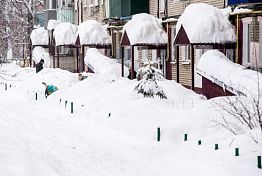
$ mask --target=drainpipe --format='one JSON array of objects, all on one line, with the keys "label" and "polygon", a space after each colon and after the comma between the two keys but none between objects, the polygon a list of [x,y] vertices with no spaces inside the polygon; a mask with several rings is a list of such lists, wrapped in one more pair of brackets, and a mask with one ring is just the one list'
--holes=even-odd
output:
[{"label": "drainpipe", "polygon": [[239,57],[238,59],[239,55],[239,52],[238,54],[239,50],[239,15],[237,15],[237,20],[236,29],[237,27],[236,36],[236,41],[237,39],[236,44],[236,56],[235,54],[236,58],[236,63],[239,63]]},{"label": "drainpipe", "polygon": [[159,11],[160,9],[159,4],[160,0],[158,0],[157,3],[157,18],[159,18]]}]

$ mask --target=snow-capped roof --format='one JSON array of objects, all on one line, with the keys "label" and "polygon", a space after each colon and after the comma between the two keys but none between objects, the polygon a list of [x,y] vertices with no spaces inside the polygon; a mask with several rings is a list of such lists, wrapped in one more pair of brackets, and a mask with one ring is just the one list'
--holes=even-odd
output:
[{"label": "snow-capped roof", "polygon": [[[84,59],[86,64],[92,67],[93,71],[98,74],[103,75],[112,75],[121,76],[121,64],[120,64],[116,62],[112,59],[103,55],[99,50],[94,48],[91,48],[87,50],[86,55]],[[124,75],[128,76],[128,69],[125,65],[124,68]]]},{"label": "snow-capped roof", "polygon": [[48,45],[49,38],[48,35],[48,31],[43,28],[45,27],[39,27],[41,28],[37,28],[33,30],[30,36],[32,44],[33,45]]},{"label": "snow-capped roof", "polygon": [[144,13],[140,13],[142,14],[137,14],[133,16],[131,20],[125,24],[123,29],[126,33],[130,41],[131,46],[132,45],[137,44],[166,44],[167,42],[167,34],[163,29],[159,19],[151,15]]},{"label": "snow-capped roof", "polygon": [[49,19],[47,26],[47,30],[51,30],[55,29],[55,28],[59,23],[60,25],[60,21],[55,20],[51,19],[50,21]]},{"label": "snow-capped roof", "polygon": [[89,20],[85,21],[78,26],[78,28],[80,43],[82,45],[95,45],[99,44],[102,45],[106,45],[111,43],[111,38],[107,31],[106,32],[106,28],[103,27],[102,24],[95,20]]},{"label": "snow-capped roof", "polygon": [[78,30],[76,25],[67,22],[65,23],[56,24],[58,25],[55,27],[54,34],[56,45],[56,46],[63,45],[74,45],[77,39],[78,35]]},{"label": "snow-capped roof", "polygon": [[38,46],[34,48],[32,52],[32,58],[34,62],[35,60],[35,63],[41,62],[40,61],[42,58],[44,61],[44,65],[42,65],[46,68],[49,68],[50,66],[50,56],[48,52],[42,47],[41,47]]},{"label": "snow-capped roof", "polygon": [[[218,81],[221,82],[223,87],[227,87],[234,91],[232,92],[234,93],[238,93],[240,92],[246,95],[258,95],[258,79],[260,84],[262,83],[262,74],[252,70],[246,68],[238,64],[232,62],[222,53],[218,51],[214,50],[210,50],[210,51],[205,52],[200,59],[198,63],[197,68],[198,73],[211,80],[214,82]],[[260,85],[260,96],[262,92],[262,87]]]},{"label": "snow-capped roof", "polygon": [[203,3],[195,3],[187,6],[183,14],[179,17],[176,29],[177,35],[182,24],[189,39],[190,43],[219,43],[234,42],[236,41],[236,37],[234,29],[232,25],[229,21],[225,10],[221,10],[211,5]]}]

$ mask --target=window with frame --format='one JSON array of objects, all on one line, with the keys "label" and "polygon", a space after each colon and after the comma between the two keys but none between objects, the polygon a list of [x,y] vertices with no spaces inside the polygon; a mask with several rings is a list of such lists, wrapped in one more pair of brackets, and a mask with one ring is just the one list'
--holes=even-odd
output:
[{"label": "window with frame", "polygon": [[182,51],[182,62],[190,62],[190,46],[183,46],[181,47]]},{"label": "window with frame", "polygon": [[249,66],[250,66],[250,53],[251,55],[250,50],[250,28],[251,20],[253,20],[249,17],[245,18],[242,19],[243,25],[243,52],[242,65]]},{"label": "window with frame", "polygon": [[174,62],[175,64],[177,57],[177,48],[174,43],[174,41],[176,34],[176,27],[172,27],[171,30],[171,46],[172,50],[170,51],[172,51],[171,56],[171,62]]}]

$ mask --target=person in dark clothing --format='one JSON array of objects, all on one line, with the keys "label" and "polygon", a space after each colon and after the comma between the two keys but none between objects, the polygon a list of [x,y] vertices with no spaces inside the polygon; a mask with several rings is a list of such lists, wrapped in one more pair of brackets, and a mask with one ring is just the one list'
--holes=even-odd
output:
[{"label": "person in dark clothing", "polygon": [[[134,75],[133,79],[136,79],[137,73],[134,69],[133,74],[134,72],[133,76]],[[131,69],[129,69],[129,72],[128,79],[131,79]]]},{"label": "person in dark clothing", "polygon": [[37,73],[43,69],[44,60],[42,58],[38,64],[36,64],[36,73]]}]

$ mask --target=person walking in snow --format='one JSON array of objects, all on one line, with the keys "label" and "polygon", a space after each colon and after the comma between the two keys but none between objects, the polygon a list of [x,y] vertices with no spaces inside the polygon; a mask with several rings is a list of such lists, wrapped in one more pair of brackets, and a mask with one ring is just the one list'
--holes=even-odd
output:
[{"label": "person walking in snow", "polygon": [[44,60],[42,58],[38,64],[36,64],[36,73],[37,73],[43,69]]},{"label": "person walking in snow", "polygon": [[58,89],[56,86],[52,85],[48,85],[44,82],[42,82],[43,86],[44,84],[46,88],[45,91],[45,96],[47,99],[47,95],[48,96],[54,92],[58,90]]}]

